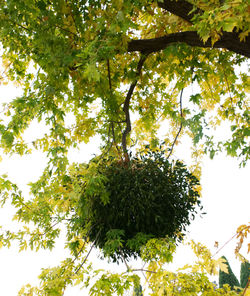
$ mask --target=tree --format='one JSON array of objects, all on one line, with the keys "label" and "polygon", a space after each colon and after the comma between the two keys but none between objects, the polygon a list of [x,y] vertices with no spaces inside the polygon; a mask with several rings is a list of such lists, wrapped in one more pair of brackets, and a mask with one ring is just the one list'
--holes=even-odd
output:
[{"label": "tree", "polygon": [[[133,1],[127,0],[108,1],[32,0],[26,1],[4,0],[0,4],[0,37],[2,48],[2,68],[1,81],[13,81],[22,87],[23,95],[3,105],[3,116],[0,127],[2,153],[28,154],[37,149],[47,154],[48,163],[41,177],[30,185],[32,197],[28,199],[22,195],[15,183],[3,175],[0,180],[2,204],[8,199],[16,209],[15,218],[22,224],[34,223],[35,228],[26,225],[17,232],[5,231],[0,236],[1,245],[8,245],[13,241],[18,241],[21,249],[53,248],[55,241],[59,236],[62,226],[66,223],[67,236],[66,243],[72,257],[65,259],[61,266],[46,270],[41,275],[41,286],[36,293],[53,293],[60,296],[68,284],[79,282],[84,273],[89,249],[94,248],[87,239],[89,229],[83,228],[79,216],[79,203],[83,186],[87,186],[87,195],[100,194],[103,202],[109,202],[104,186],[106,179],[99,172],[98,162],[86,164],[70,164],[67,156],[70,149],[78,147],[83,142],[87,143],[95,134],[101,137],[101,154],[98,161],[104,158],[115,159],[117,163],[128,163],[134,155],[133,146],[142,151],[147,144],[147,151],[163,149],[167,160],[171,160],[175,146],[185,134],[193,139],[192,154],[195,163],[191,169],[196,178],[200,176],[199,162],[202,154],[207,153],[212,157],[218,152],[225,150],[227,154],[239,158],[242,165],[246,165],[250,150],[246,140],[249,135],[249,108],[247,98],[249,79],[247,75],[247,60],[250,56],[249,15],[250,6],[247,0],[238,1],[224,0]],[[173,241],[153,240],[147,246],[152,252],[143,255],[152,271],[149,279],[159,296],[159,289],[174,291],[185,282],[190,281],[190,274],[173,274],[164,272],[163,263],[171,260],[174,247]],[[102,274],[91,290],[92,295],[107,295],[113,291],[121,294],[131,285],[138,285],[138,276],[128,273],[123,276],[114,274]],[[205,288],[199,282],[206,283],[208,291],[214,291],[206,275],[193,270],[191,285],[182,289],[183,293],[198,293]],[[24,133],[35,120],[46,127],[46,132],[39,138],[34,138],[32,142],[26,144]],[[228,124],[229,136],[225,139],[214,139],[213,130],[225,120]],[[162,121],[169,126],[169,131],[163,136],[157,134]],[[122,244],[122,235],[112,238],[115,245]],[[187,95],[188,89],[193,85],[197,87],[197,92]],[[131,121],[131,113],[136,119]]]},{"label": "tree", "polygon": [[219,272],[219,287],[221,288],[224,286],[222,285],[228,284],[231,288],[232,289],[236,289],[236,287],[240,287],[240,284],[238,280],[234,274],[230,266],[228,261],[225,256],[221,257],[224,259],[225,263],[227,266],[227,270],[226,272],[221,270]]}]

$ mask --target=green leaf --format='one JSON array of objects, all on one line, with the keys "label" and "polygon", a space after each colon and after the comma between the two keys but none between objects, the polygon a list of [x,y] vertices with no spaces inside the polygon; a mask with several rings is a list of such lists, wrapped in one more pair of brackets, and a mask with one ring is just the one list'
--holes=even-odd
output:
[{"label": "green leaf", "polygon": [[227,20],[224,22],[222,27],[224,31],[228,32],[232,32],[235,27],[237,24],[237,20],[233,19],[231,20]]},{"label": "green leaf", "polygon": [[190,101],[194,103],[195,104],[200,105],[200,100],[201,102],[202,98],[201,94],[197,94],[195,95],[191,95],[190,97]]}]

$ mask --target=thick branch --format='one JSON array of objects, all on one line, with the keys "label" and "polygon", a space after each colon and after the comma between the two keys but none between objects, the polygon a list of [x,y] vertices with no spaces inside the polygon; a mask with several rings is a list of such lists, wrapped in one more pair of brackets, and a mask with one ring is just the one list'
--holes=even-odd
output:
[{"label": "thick branch", "polygon": [[131,129],[131,124],[129,110],[129,106],[132,95],[138,81],[138,78],[141,72],[143,64],[145,61],[147,56],[146,55],[142,55],[138,63],[137,68],[136,74],[136,78],[132,84],[131,84],[125,100],[124,103],[123,110],[125,114],[125,118],[126,126],[125,130],[123,131],[122,138],[122,143],[123,151],[125,156],[125,160],[129,162],[129,158],[127,150],[127,135],[130,133]]},{"label": "thick branch", "polygon": [[178,16],[191,23],[193,21],[191,21],[195,14],[199,13],[200,14],[204,13],[203,12],[201,9],[197,8],[194,12],[191,13],[189,12],[193,10],[193,5],[188,2],[184,0],[173,1],[171,0],[165,0],[162,2],[158,1],[158,6],[172,13],[177,16]]},{"label": "thick branch", "polygon": [[[216,42],[213,46],[210,39],[204,43],[200,38],[196,32],[192,31],[174,33],[163,37],[145,40],[132,40],[128,45],[128,51],[154,52],[159,51],[167,47],[168,45],[179,42],[185,43],[191,46],[195,47],[212,48],[223,48],[241,55],[245,56],[249,58],[250,56],[250,36],[247,37],[246,40],[241,42],[237,33],[232,32],[224,32],[220,40]],[[197,8],[191,13],[194,7],[192,4],[185,0],[180,0],[176,1],[170,0],[166,0],[162,1],[157,1],[159,7],[175,15],[180,17],[189,22],[192,23],[192,19],[196,13],[201,15],[205,12],[201,9]]]},{"label": "thick branch", "polygon": [[250,36],[246,37],[246,40],[241,42],[239,38],[237,33],[224,32],[220,40],[216,41],[213,47],[210,39],[204,43],[200,38],[196,32],[192,31],[185,31],[187,32],[182,32],[170,34],[162,37],[157,38],[147,39],[131,40],[128,44],[128,52],[139,51],[145,53],[157,52],[164,49],[168,46],[175,43],[184,43],[194,47],[211,48],[224,48],[247,57],[250,58]]}]

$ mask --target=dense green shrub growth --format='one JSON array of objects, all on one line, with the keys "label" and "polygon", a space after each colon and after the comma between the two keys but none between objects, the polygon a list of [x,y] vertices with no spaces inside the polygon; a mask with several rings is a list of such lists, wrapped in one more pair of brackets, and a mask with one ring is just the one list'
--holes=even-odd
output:
[{"label": "dense green shrub growth", "polygon": [[237,278],[233,272],[228,261],[225,256],[223,256],[221,257],[225,260],[225,264],[227,265],[228,272],[225,272],[221,270],[219,272],[219,287],[221,288],[224,286],[222,285],[228,284],[233,290],[237,290],[236,286],[237,287],[240,287],[240,284]]},{"label": "dense green shrub growth", "polygon": [[88,185],[84,184],[80,206],[82,218],[83,227],[89,227],[89,237],[91,241],[95,241],[95,245],[103,249],[105,254],[112,258],[115,261],[122,257],[127,258],[131,256],[137,257],[140,253],[140,247],[146,243],[150,238],[162,238],[167,237],[177,239],[178,235],[184,232],[187,226],[194,217],[196,212],[196,205],[200,205],[199,196],[197,189],[199,182],[197,178],[187,170],[184,164],[179,161],[171,163],[165,158],[162,152],[149,152],[146,154],[131,158],[130,163],[109,159],[102,160],[98,165],[98,187],[102,186],[106,190],[106,195],[99,190],[93,190],[93,194],[89,194]]}]

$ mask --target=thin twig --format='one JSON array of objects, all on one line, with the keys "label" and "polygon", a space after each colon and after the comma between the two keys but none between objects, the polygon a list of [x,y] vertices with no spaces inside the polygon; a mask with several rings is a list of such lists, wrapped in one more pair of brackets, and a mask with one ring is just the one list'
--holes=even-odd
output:
[{"label": "thin twig", "polygon": [[12,107],[10,105],[6,105],[0,112],[0,113],[4,113],[5,112]]},{"label": "thin twig", "polygon": [[80,254],[83,250],[87,242],[85,241],[83,245],[78,252],[73,261],[73,264],[75,262]]},{"label": "thin twig", "polygon": [[115,136],[114,125],[112,120],[111,125],[111,127],[113,139],[113,142],[117,150],[117,151],[119,154],[120,156],[120,150],[116,142]]},{"label": "thin twig", "polygon": [[227,244],[231,241],[240,233],[247,228],[249,227],[247,226],[243,228],[240,232],[236,232],[231,238],[222,245],[223,246],[219,248],[211,257],[212,258],[220,252]]},{"label": "thin twig", "polygon": [[217,102],[214,96],[213,91],[209,82],[206,78],[205,81],[209,89],[211,97],[213,100],[213,101]]},{"label": "thin twig", "polygon": [[30,211],[32,211],[32,209],[27,205],[26,204],[26,203],[20,200],[19,199],[19,203],[21,203],[24,207]]},{"label": "thin twig", "polygon": [[[108,139],[107,144],[109,144],[110,142],[111,126],[111,122],[109,125],[108,135]],[[112,142],[111,141],[111,146],[112,146]]]},{"label": "thin twig", "polygon": [[153,273],[158,273],[155,271],[153,271],[141,268],[142,269],[133,269],[130,271],[135,272],[133,271],[138,272],[136,271],[140,272]]},{"label": "thin twig", "polygon": [[107,64],[108,72],[109,86],[110,91],[112,94],[112,87],[111,78],[110,67],[110,63],[108,58],[107,60]]},{"label": "thin twig", "polygon": [[[172,89],[171,93],[169,97],[172,98],[174,92],[176,88],[176,86],[179,81],[177,81],[175,85]],[[164,110],[158,117],[156,120],[157,123],[164,114]]]},{"label": "thin twig", "polygon": [[220,252],[230,241],[234,239],[235,236],[236,238],[237,233],[235,234],[227,241],[222,245],[223,246],[219,248],[211,257],[212,258]]},{"label": "thin twig", "polygon": [[127,263],[123,253],[121,251],[121,255],[124,262],[126,266],[127,270],[127,273],[130,269]]},{"label": "thin twig", "polygon": [[53,224],[53,225],[49,227],[49,229],[44,232],[38,235],[43,236],[45,235],[53,229],[56,225],[60,223],[60,221],[57,221],[57,222]]},{"label": "thin twig", "polygon": [[30,29],[29,28],[17,23],[14,21],[10,19],[8,19],[6,20],[13,24],[29,32],[34,32]]},{"label": "thin twig", "polygon": [[[72,17],[74,24],[75,28],[79,35],[80,35],[80,33],[76,24],[75,17],[73,13],[72,14],[72,9],[70,9],[70,16]],[[71,7],[70,6],[70,8],[71,8]]]},{"label": "thin twig", "polygon": [[119,123],[125,123],[126,121],[127,120],[123,120],[117,121],[119,120],[115,121],[117,120],[110,120],[106,122],[121,124]]},{"label": "thin twig", "polygon": [[[61,30],[70,34],[76,37],[77,37],[78,40],[79,38],[79,36],[75,33],[67,29],[66,29],[63,27],[57,24],[56,23],[55,28],[61,29]],[[42,23],[44,23],[44,21],[41,17],[37,17],[38,20]]]},{"label": "thin twig", "polygon": [[143,275],[147,283],[148,283],[148,280],[144,272],[142,270],[142,275]]},{"label": "thin twig", "polygon": [[75,272],[76,275],[85,263],[89,256],[98,238],[100,233],[100,231],[99,231],[96,237],[96,238],[92,244],[90,249],[85,257],[83,261],[80,265]]},{"label": "thin twig", "polygon": [[89,251],[83,261],[80,265],[75,272],[76,275],[85,263],[91,252],[94,246],[94,242],[95,243],[94,241]]},{"label": "thin twig", "polygon": [[107,146],[109,145],[108,149],[105,151],[104,152],[101,157],[102,160],[107,154],[108,154],[111,149],[113,145],[113,141],[110,141],[111,127],[111,123],[110,121],[108,133],[108,137]]},{"label": "thin twig", "polygon": [[231,103],[233,106],[233,101],[231,92],[229,84],[226,73],[224,67],[222,67],[222,69],[224,76],[227,86],[230,98]]},{"label": "thin twig", "polygon": [[[182,121],[181,122],[178,132],[170,149],[170,151],[167,157],[168,160],[173,151],[174,146],[176,143],[177,139],[179,136],[181,132],[183,126]],[[180,114],[181,118],[183,118],[182,107],[182,101],[183,89],[181,90],[180,99]]]},{"label": "thin twig", "polygon": [[[0,75],[0,80],[3,80],[7,78],[7,74],[6,74],[9,69],[13,63],[14,62],[10,62],[7,66],[4,66],[4,71],[2,71],[2,73]],[[1,58],[2,60],[2,57]]]}]

